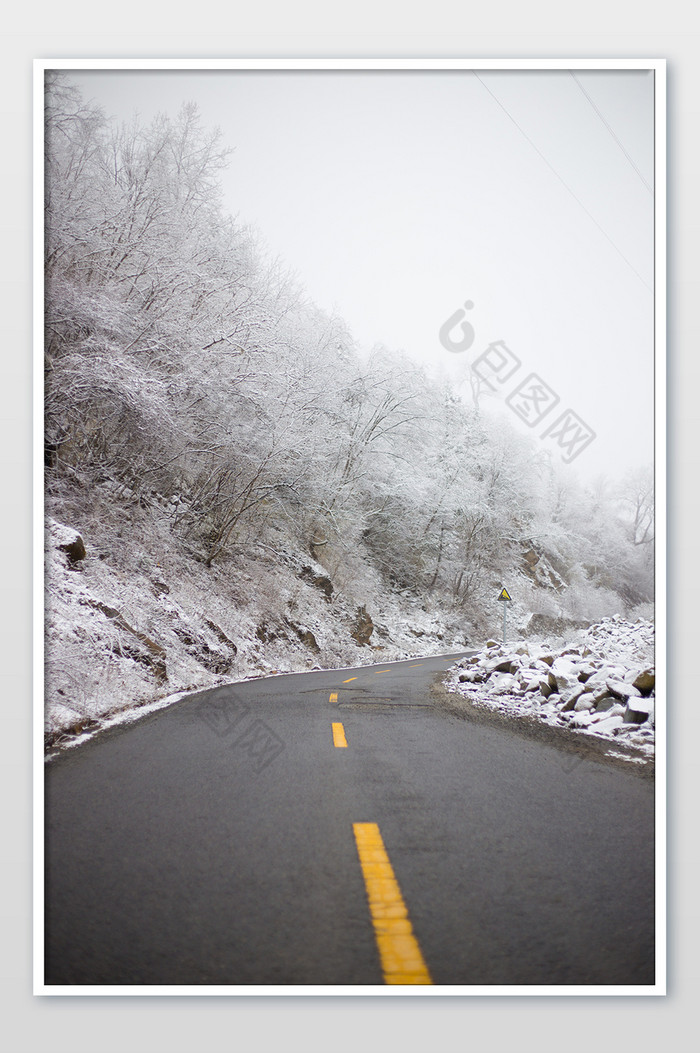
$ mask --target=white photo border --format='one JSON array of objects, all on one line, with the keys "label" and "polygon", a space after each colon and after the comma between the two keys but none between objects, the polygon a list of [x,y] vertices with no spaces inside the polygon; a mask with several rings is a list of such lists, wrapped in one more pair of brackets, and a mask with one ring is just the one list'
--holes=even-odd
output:
[{"label": "white photo border", "polygon": [[[667,639],[667,600],[666,553],[667,534],[666,295],[666,59],[620,58],[523,58],[491,59],[381,58],[137,59],[128,58],[94,59],[55,57],[34,60],[33,135],[34,165],[33,202],[33,469],[32,479],[33,535],[33,991],[35,996],[359,996],[365,997],[524,996],[665,996],[667,977]],[[47,985],[44,981],[44,470],[43,457],[44,398],[43,375],[44,286],[43,266],[44,224],[44,78],[48,70],[232,71],[236,70],[303,71],[433,71],[488,70],[541,71],[571,70],[650,71],[654,74],[654,241],[655,497],[656,503],[655,570],[657,710],[655,771],[656,949],[656,977],[654,985],[447,985],[415,987],[283,985],[93,985],[87,986]]]}]

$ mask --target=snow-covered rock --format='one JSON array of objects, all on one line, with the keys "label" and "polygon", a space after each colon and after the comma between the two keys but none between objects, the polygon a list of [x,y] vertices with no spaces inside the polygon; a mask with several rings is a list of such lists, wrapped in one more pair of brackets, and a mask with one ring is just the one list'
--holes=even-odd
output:
[{"label": "snow-covered rock", "polygon": [[[615,708],[619,705],[619,701],[612,695],[605,694],[596,700],[596,712],[608,712]],[[620,708],[624,710],[624,706]]]},{"label": "snow-covered rock", "polygon": [[630,698],[627,703],[625,714],[625,723],[629,723],[642,724],[654,715],[654,700],[651,698],[644,699],[640,698]]},{"label": "snow-covered rock", "polygon": [[516,677],[508,673],[499,673],[491,678],[491,690],[496,694],[507,694],[512,692],[518,688],[518,682]]},{"label": "snow-covered rock", "polygon": [[638,697],[640,693],[632,684],[611,678],[606,681],[606,685],[610,694],[624,700],[629,698]]},{"label": "snow-covered rock", "polygon": [[615,731],[624,721],[623,715],[618,714],[614,714],[603,720],[591,723],[590,729],[593,733],[601,735],[609,735]]},{"label": "snow-covered rock", "polygon": [[487,674],[504,672],[507,673],[512,673],[516,671],[519,665],[519,663],[516,655],[514,655],[509,657],[490,662],[487,668]]},{"label": "snow-covered rock", "polygon": [[648,754],[653,751],[654,713],[653,624],[640,621],[633,624],[616,617],[587,628],[575,643],[558,650],[531,640],[525,645],[498,646],[492,642],[482,651],[454,667],[447,682],[450,688],[463,694],[474,703],[514,715],[535,716],[543,721],[612,740],[621,738]]},{"label": "snow-covered rock", "polygon": [[48,521],[48,531],[50,543],[67,556],[69,564],[73,565],[86,558],[87,554],[82,535],[76,530],[51,518]]},{"label": "snow-covered rock", "polygon": [[648,695],[655,689],[655,673],[653,669],[647,669],[639,672],[633,682],[633,686],[643,695]]}]

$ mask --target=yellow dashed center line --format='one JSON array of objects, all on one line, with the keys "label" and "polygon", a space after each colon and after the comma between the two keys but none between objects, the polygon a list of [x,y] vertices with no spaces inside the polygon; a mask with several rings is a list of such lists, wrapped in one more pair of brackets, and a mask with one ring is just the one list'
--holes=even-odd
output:
[{"label": "yellow dashed center line", "polygon": [[357,679],[357,677],[353,677],[346,680],[342,682],[344,683],[348,683],[352,681]]},{"label": "yellow dashed center line", "polygon": [[432,985],[432,981],[413,931],[410,919],[391,865],[377,823],[354,823],[353,827],[359,859],[361,865],[385,983],[395,985]]},{"label": "yellow dashed center line", "polygon": [[383,670],[375,671],[375,675],[380,675],[378,674],[390,672],[390,670],[388,669]]},{"label": "yellow dashed center line", "polygon": [[329,702],[332,703],[337,703],[338,699],[338,694],[336,693],[331,693],[329,698]]},{"label": "yellow dashed center line", "polygon": [[346,748],[348,744],[347,743],[343,724],[335,722],[332,725],[332,729],[334,746],[340,748]]}]

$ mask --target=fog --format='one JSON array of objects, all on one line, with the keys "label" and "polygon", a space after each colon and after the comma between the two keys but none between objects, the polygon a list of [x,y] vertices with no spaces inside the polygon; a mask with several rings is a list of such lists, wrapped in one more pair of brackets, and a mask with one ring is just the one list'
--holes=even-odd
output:
[{"label": "fog", "polygon": [[[344,317],[363,349],[379,344],[402,349],[432,371],[445,371],[468,397],[467,367],[494,341],[504,341],[520,369],[485,405],[538,436],[558,413],[571,409],[597,436],[571,465],[585,476],[616,475],[653,459],[654,319],[653,73],[644,71],[417,71],[221,71],[71,70],[69,78],[117,120],[128,120],[136,110],[146,121],[161,110],[174,115],[184,101],[196,101],[206,125],[217,125],[233,153],[224,180],[225,208],[259,230],[272,255],[282,257],[317,304]],[[557,409],[539,428],[519,420],[504,398],[532,373],[558,397]],[[449,352],[440,338],[441,326],[458,312],[473,329],[473,342],[462,352]]]}]

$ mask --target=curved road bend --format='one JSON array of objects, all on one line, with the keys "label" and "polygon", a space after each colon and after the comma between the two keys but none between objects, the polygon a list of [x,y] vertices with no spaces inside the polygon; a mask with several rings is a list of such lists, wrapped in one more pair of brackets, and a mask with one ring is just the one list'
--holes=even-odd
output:
[{"label": "curved road bend", "polygon": [[203,691],[133,724],[104,733],[50,761],[46,771],[46,984],[380,985],[386,983],[541,985],[654,983],[654,783],[595,760],[571,765],[571,755],[503,728],[461,719],[431,701],[430,684],[459,654],[355,669],[271,677]]}]

